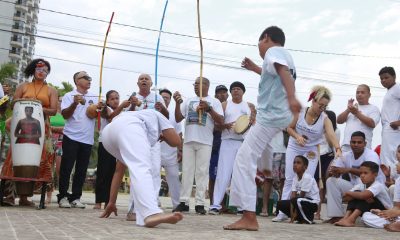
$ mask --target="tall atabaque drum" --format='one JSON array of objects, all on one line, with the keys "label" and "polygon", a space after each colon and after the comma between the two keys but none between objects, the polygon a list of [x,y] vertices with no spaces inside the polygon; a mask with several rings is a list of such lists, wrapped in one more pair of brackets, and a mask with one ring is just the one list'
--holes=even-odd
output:
[{"label": "tall atabaque drum", "polygon": [[[44,141],[45,131],[43,111],[40,101],[27,99],[20,99],[15,101],[13,109],[13,113],[10,132],[11,138],[12,157],[14,177],[32,178],[36,178],[38,173]],[[17,194],[22,195],[33,195],[34,182],[27,183],[21,182],[17,182],[16,185]]]}]

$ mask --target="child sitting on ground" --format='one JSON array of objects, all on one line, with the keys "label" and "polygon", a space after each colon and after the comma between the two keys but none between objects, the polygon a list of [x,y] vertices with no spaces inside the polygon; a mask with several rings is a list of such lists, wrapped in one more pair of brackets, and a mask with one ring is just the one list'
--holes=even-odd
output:
[{"label": "child sitting on ground", "polygon": [[298,221],[296,222],[300,223],[312,224],[314,219],[314,214],[318,209],[318,205],[320,201],[319,189],[315,180],[314,177],[309,174],[305,173],[308,166],[308,159],[303,156],[299,155],[295,157],[293,164],[293,170],[296,174],[293,180],[292,191],[290,200],[284,200],[278,201],[277,206],[277,210],[281,211],[291,218],[291,222]]},{"label": "child sitting on ground", "polygon": [[387,188],[381,183],[375,180],[378,174],[379,169],[379,165],[370,161],[366,161],[361,164],[360,169],[360,178],[362,183],[356,185],[349,191],[344,193],[343,198],[344,201],[348,202],[347,210],[345,215],[342,219],[335,223],[336,226],[352,227],[355,226],[356,219],[372,209],[376,209],[383,210],[392,208],[393,204],[389,196]]},{"label": "child sitting on ground", "polygon": [[[389,231],[393,231],[400,232],[400,173],[400,144],[396,151],[396,156],[398,161],[397,165],[394,165],[394,169],[391,169],[392,171],[395,170],[395,172],[398,176],[395,181],[393,194],[392,193],[391,198],[393,196],[393,203],[394,207],[388,210],[384,210],[372,209],[371,212],[367,212],[363,214],[362,219],[365,224],[370,227],[377,228],[384,228]],[[390,174],[393,176],[393,173]]]}]

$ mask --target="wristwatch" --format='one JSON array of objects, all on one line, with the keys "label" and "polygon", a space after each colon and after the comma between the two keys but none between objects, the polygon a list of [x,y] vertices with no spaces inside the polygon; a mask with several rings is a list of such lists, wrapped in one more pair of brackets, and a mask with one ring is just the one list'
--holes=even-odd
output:
[{"label": "wristwatch", "polygon": [[212,111],[212,106],[209,106],[207,110],[206,109],[206,113],[207,111],[208,113]]}]

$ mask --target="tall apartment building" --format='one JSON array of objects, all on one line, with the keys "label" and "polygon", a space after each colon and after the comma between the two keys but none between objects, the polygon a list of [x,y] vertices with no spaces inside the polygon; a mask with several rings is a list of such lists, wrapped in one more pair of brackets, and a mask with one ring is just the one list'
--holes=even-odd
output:
[{"label": "tall apartment building", "polygon": [[35,36],[37,32],[36,28],[38,21],[39,6],[40,0],[9,0],[0,2],[0,64],[11,62],[17,66],[18,71],[16,75],[10,79],[12,84],[18,84],[26,80],[24,76],[23,71],[27,65],[32,59],[34,52],[35,40]]}]

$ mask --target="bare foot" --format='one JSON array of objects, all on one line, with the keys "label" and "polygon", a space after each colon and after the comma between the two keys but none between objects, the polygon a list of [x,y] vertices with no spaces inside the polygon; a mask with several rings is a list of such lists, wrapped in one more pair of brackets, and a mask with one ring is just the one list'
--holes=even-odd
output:
[{"label": "bare foot", "polygon": [[136,221],[136,213],[132,212],[128,212],[126,218],[127,221]]},{"label": "bare foot", "polygon": [[347,219],[343,219],[339,221],[333,224],[337,226],[348,227],[354,227],[355,225],[355,224],[351,222]]},{"label": "bare foot", "polygon": [[384,225],[384,229],[391,232],[400,232],[400,222],[395,222],[393,223],[392,223]]},{"label": "bare foot", "polygon": [[93,208],[94,209],[101,209],[101,203],[96,203]]},{"label": "bare foot", "polygon": [[223,227],[224,230],[243,230],[254,231],[258,231],[259,226],[254,212],[249,212],[245,211],[241,219],[240,219],[232,224],[224,226]]},{"label": "bare foot", "polygon": [[156,226],[162,223],[175,224],[183,219],[183,217],[182,213],[178,212],[173,212],[175,213],[171,213],[167,214],[163,213],[156,214],[149,216],[144,220],[145,222],[145,227],[147,227],[151,228]]}]

